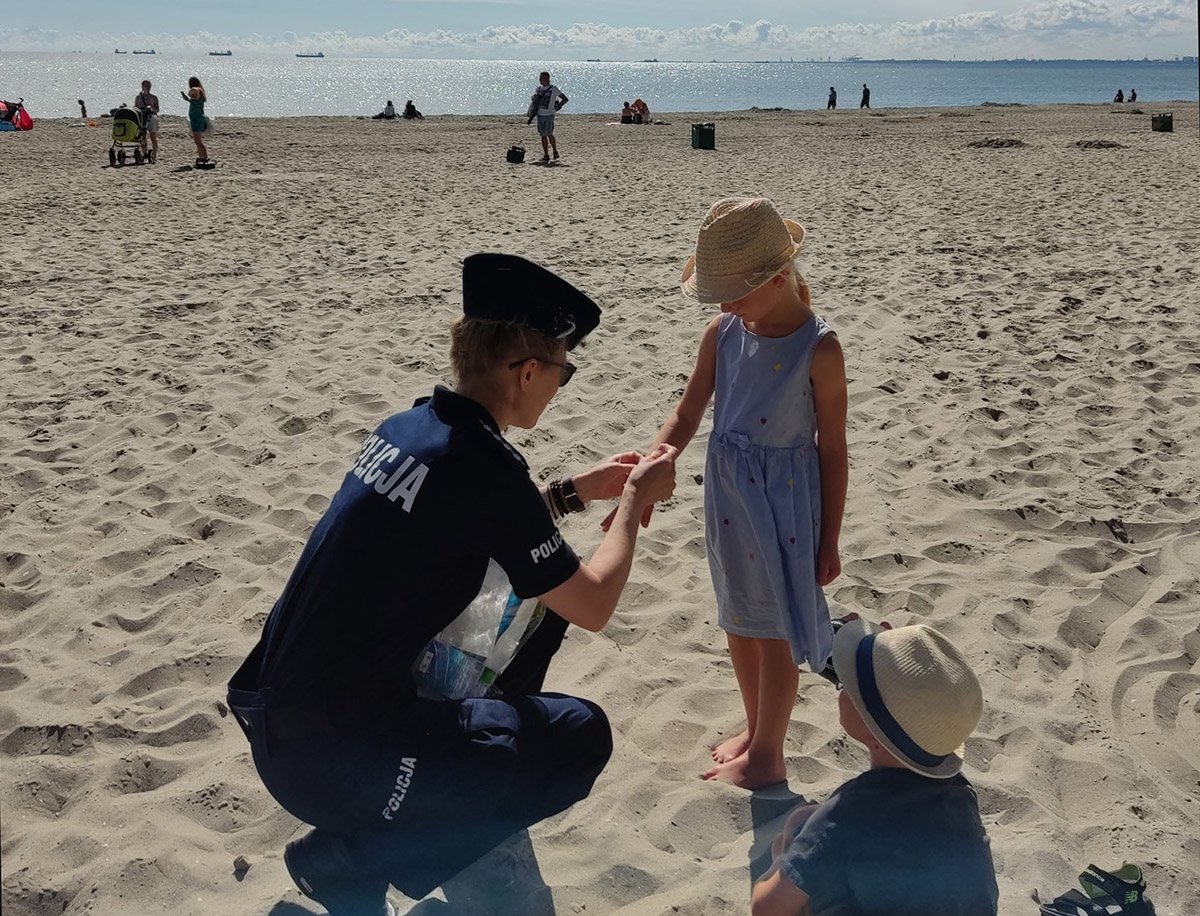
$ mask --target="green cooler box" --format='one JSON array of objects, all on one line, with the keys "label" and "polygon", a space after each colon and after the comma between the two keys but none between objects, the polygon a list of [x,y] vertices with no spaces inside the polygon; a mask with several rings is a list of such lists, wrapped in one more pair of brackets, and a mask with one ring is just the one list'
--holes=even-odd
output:
[{"label": "green cooler box", "polygon": [[698,123],[692,124],[691,131],[691,145],[693,149],[715,150],[715,124],[711,122],[706,123]]}]

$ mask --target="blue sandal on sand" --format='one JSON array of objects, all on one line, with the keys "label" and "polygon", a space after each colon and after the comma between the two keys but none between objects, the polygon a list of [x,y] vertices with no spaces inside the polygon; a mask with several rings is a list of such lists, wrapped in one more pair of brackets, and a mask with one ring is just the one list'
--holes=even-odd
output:
[{"label": "blue sandal on sand", "polygon": [[1072,889],[1047,904],[1040,904],[1039,909],[1040,916],[1117,916],[1123,912],[1119,906],[1111,911],[1099,902],[1088,897],[1078,890]]},{"label": "blue sandal on sand", "polygon": [[1040,904],[1040,913],[1044,916],[1156,916],[1153,906],[1145,896],[1146,885],[1139,866],[1125,864],[1113,874],[1092,864],[1080,876],[1079,881],[1087,894],[1072,889],[1047,904]]},{"label": "blue sandal on sand", "polygon": [[1109,872],[1091,863],[1079,877],[1081,885],[1091,899],[1110,905],[1115,902],[1121,907],[1120,913],[1132,916],[1154,916],[1153,905],[1145,898],[1146,884],[1141,869],[1137,865],[1126,863],[1115,872]]}]

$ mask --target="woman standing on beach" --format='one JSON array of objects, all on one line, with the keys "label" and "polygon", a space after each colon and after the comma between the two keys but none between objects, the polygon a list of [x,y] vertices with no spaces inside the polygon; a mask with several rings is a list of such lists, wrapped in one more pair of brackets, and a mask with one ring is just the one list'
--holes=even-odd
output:
[{"label": "woman standing on beach", "polygon": [[707,549],[721,626],[725,631],[747,718],[747,729],[712,749],[715,765],[702,775],[751,789],[786,781],[783,743],[798,684],[798,663],[820,672],[830,657],[833,633],[822,588],[840,575],[839,541],[848,477],[846,436],[847,386],[843,355],[837,336],[812,310],[809,288],[793,263],[805,235],[803,226],[782,218],[766,198],[728,198],[711,206],[683,275],[681,288],[687,297],[720,307],[721,313],[710,321],[701,339],[697,361],[679,405],[663,425],[655,442],[682,450],[694,436],[715,393],[715,410],[704,475]]},{"label": "woman standing on beach", "polygon": [[188,81],[188,92],[180,92],[189,105],[188,114],[189,126],[196,146],[197,158],[195,163],[196,167],[205,168],[211,165],[203,136],[209,130],[209,122],[204,110],[204,106],[207,99],[205,91],[199,78],[193,75]]}]

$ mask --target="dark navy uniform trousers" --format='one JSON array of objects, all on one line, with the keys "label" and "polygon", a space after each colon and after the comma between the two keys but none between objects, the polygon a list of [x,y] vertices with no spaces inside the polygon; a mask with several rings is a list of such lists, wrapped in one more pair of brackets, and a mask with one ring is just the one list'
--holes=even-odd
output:
[{"label": "dark navy uniform trousers", "polygon": [[612,753],[611,729],[601,708],[586,700],[539,692],[551,657],[561,642],[567,623],[550,613],[499,681],[503,698],[437,702],[408,697],[397,703],[354,705],[338,699],[325,706],[275,703],[270,690],[241,690],[236,675],[228,693],[230,705],[250,740],[254,762],[268,790],[284,809],[315,828],[309,838],[332,839],[347,877],[385,888],[389,883],[411,898],[420,899],[514,833],[563,810],[587,796]]}]

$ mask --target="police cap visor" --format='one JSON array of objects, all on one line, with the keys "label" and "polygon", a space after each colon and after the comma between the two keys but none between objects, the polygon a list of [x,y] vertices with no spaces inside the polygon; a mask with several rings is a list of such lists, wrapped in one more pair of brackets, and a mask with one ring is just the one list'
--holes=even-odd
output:
[{"label": "police cap visor", "polygon": [[465,317],[517,323],[552,338],[563,340],[569,351],[599,324],[601,310],[588,296],[549,270],[516,255],[493,253],[479,253],[467,257],[463,263],[463,310]]}]

